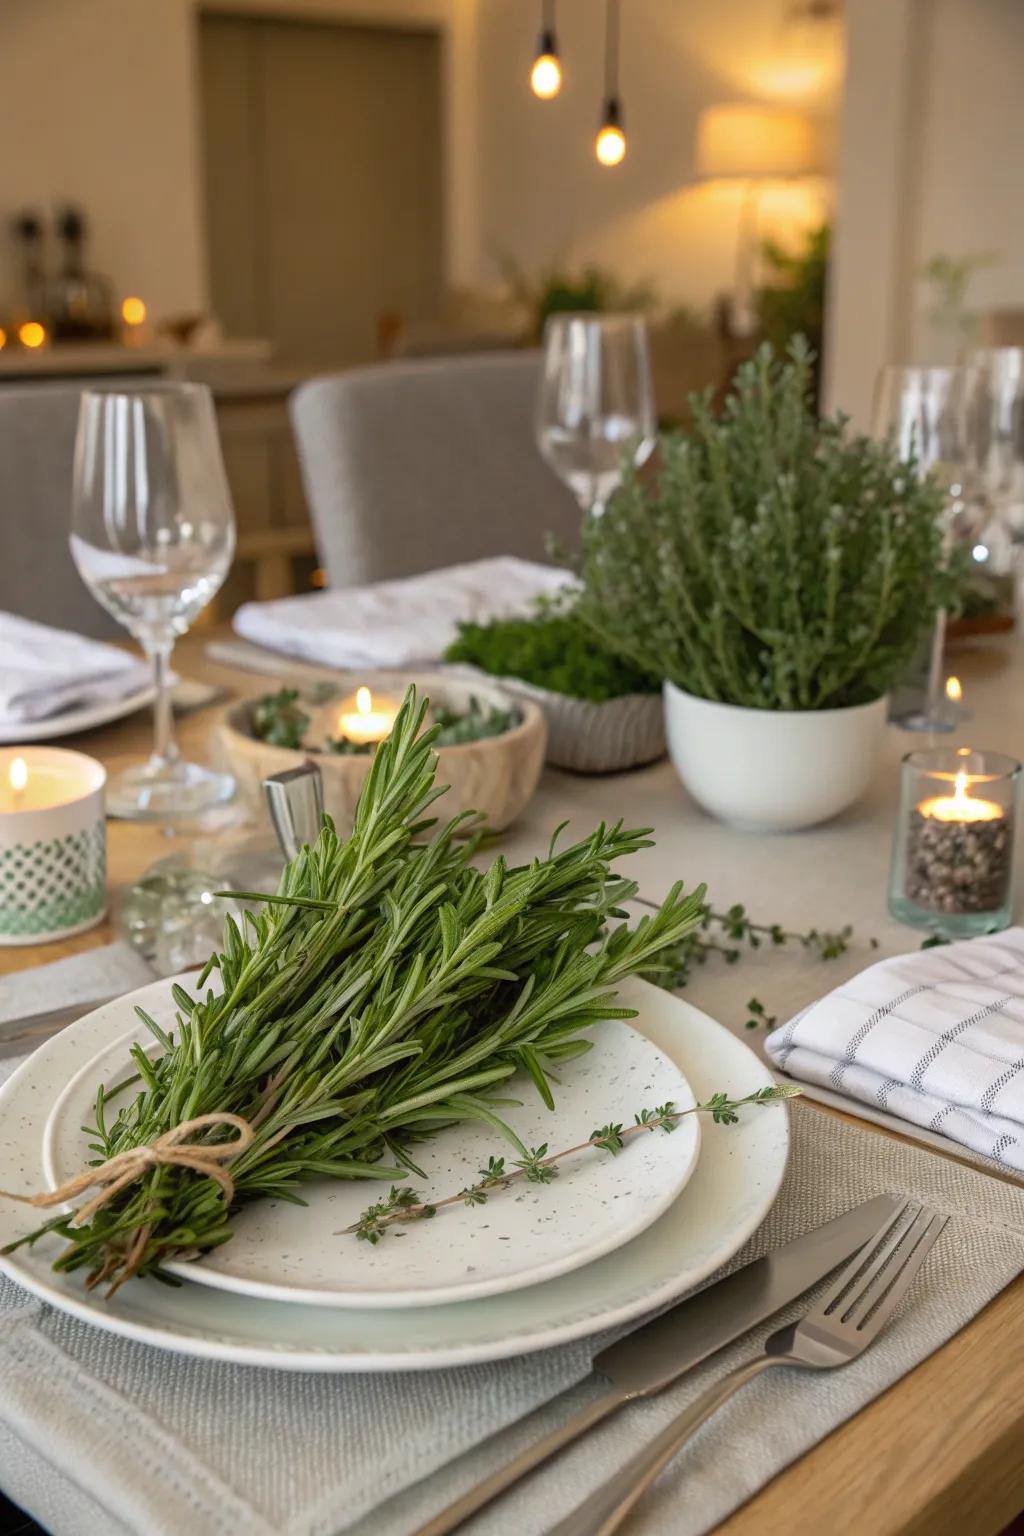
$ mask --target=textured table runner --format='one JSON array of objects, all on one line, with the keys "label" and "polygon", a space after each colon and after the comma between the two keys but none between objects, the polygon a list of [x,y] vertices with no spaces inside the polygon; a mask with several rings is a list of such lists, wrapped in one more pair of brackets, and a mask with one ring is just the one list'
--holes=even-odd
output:
[{"label": "textured table runner", "polygon": [[[7,1281],[0,1282],[0,1485],[58,1536],[238,1536],[403,1536],[531,1439],[567,1416],[596,1390],[586,1377],[591,1357],[608,1335],[506,1362],[439,1372],[335,1377],[267,1371],[179,1357],[108,1335],[47,1308]],[[739,1264],[879,1192],[891,1190],[925,1199],[953,1216],[903,1309],[877,1346],[848,1368],[811,1379],[802,1373],[773,1372],[749,1385],[675,1462],[638,1509],[630,1528],[639,1536],[695,1536],[710,1529],[790,1463],[950,1338],[1024,1267],[1024,1191],[932,1154],[839,1122],[799,1104],[793,1109],[793,1149],[787,1180],[769,1218],[733,1264]],[[660,1397],[623,1411],[465,1528],[475,1536],[539,1536],[710,1383],[750,1353],[782,1317],[799,1315],[807,1300],[710,1361]],[[28,980],[18,978],[19,1009],[11,1009],[11,982],[0,983],[0,1015],[21,1009]],[[55,1001],[52,979],[35,972],[33,983]]]}]

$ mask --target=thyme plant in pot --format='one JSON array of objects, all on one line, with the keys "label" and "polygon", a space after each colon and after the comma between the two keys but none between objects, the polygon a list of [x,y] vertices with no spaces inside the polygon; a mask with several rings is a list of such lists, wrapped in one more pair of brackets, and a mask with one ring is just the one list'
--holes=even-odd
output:
[{"label": "thyme plant in pot", "polygon": [[740,827],[788,831],[827,820],[858,799],[871,777],[884,728],[887,694],[939,607],[952,600],[956,584],[943,548],[940,496],[888,447],[852,434],[843,418],[819,420],[810,408],[813,354],[799,338],[781,360],[766,346],[740,370],[719,417],[705,400],[693,400],[693,431],[662,439],[662,472],[654,485],[631,476],[602,517],[583,529],[581,614],[624,658],[663,677],[666,726],[671,760],[694,798],[711,813]]}]

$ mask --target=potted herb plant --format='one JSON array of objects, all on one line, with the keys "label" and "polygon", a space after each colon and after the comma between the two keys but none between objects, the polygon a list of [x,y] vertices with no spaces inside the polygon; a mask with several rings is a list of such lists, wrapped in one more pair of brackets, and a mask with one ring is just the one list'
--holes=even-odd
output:
[{"label": "potted herb plant", "polygon": [[799,339],[781,361],[766,347],[740,370],[719,417],[696,399],[692,433],[663,440],[661,475],[654,485],[632,476],[601,518],[589,521],[583,533],[581,617],[625,658],[662,675],[669,753],[689,792],[711,813],[740,827],[797,829],[833,817],[858,798],[870,779],[884,727],[888,691],[955,586],[943,546],[940,495],[886,446],[852,434],[842,417],[822,421],[811,412],[812,354]]}]

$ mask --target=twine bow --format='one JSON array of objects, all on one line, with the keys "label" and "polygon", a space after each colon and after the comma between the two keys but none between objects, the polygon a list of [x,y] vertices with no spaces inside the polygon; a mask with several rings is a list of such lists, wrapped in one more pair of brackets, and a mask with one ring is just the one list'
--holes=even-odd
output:
[{"label": "twine bow", "polygon": [[[95,1168],[85,1170],[53,1191],[27,1196],[0,1191],[4,1196],[38,1208],[45,1208],[72,1200],[89,1188],[99,1187],[99,1193],[73,1213],[72,1225],[84,1224],[109,1200],[152,1168],[166,1166],[187,1168],[214,1180],[223,1190],[226,1204],[230,1204],[234,1193],[234,1182],[226,1166],[253,1142],[256,1133],[249,1122],[236,1114],[215,1112],[202,1115],[181,1123],[150,1144],[124,1150]],[[236,1139],[220,1144],[187,1144],[187,1137],[212,1125],[228,1125],[237,1131]]]}]

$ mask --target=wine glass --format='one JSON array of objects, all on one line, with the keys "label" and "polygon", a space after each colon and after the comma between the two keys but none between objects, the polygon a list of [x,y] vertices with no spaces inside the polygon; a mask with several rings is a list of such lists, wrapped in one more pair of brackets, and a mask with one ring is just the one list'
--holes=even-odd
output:
[{"label": "wine glass", "polygon": [[124,771],[108,785],[108,808],[113,815],[141,820],[191,817],[231,798],[235,786],[230,776],[182,759],[175,744],[168,679],[172,647],[220,587],[231,563],[235,542],[234,515],[221,456],[211,395],[204,385],[173,383],[129,392],[114,388],[84,391],[80,407],[74,466],[71,553],[82,578],[101,603],[141,644],[153,666],[155,741],[149,761]]},{"label": "wine glass", "polygon": [[560,313],[550,317],[545,327],[543,371],[536,412],[536,435],[541,454],[577,497],[585,513],[598,517],[623,479],[623,459],[631,457],[636,466],[646,462],[656,442],[656,426],[646,328],[643,318],[627,314]]},{"label": "wine glass", "polygon": [[[913,463],[917,476],[935,481],[945,497],[944,531],[947,544],[975,542],[982,525],[975,498],[968,491],[968,453],[966,431],[966,409],[972,381],[971,371],[956,367],[909,367],[894,365],[883,368],[877,383],[873,416],[873,436],[891,442],[901,460]],[[907,730],[952,730],[955,725],[954,711],[945,698],[944,658],[947,617],[943,610],[937,614],[927,653],[905,686],[909,696],[904,707],[897,698],[892,717]]]},{"label": "wine glass", "polygon": [[978,349],[970,355],[971,381],[967,409],[967,441],[969,461],[987,523],[979,536],[988,569],[996,576],[1009,576],[1016,547],[1024,544],[1024,349],[1009,347]]}]

